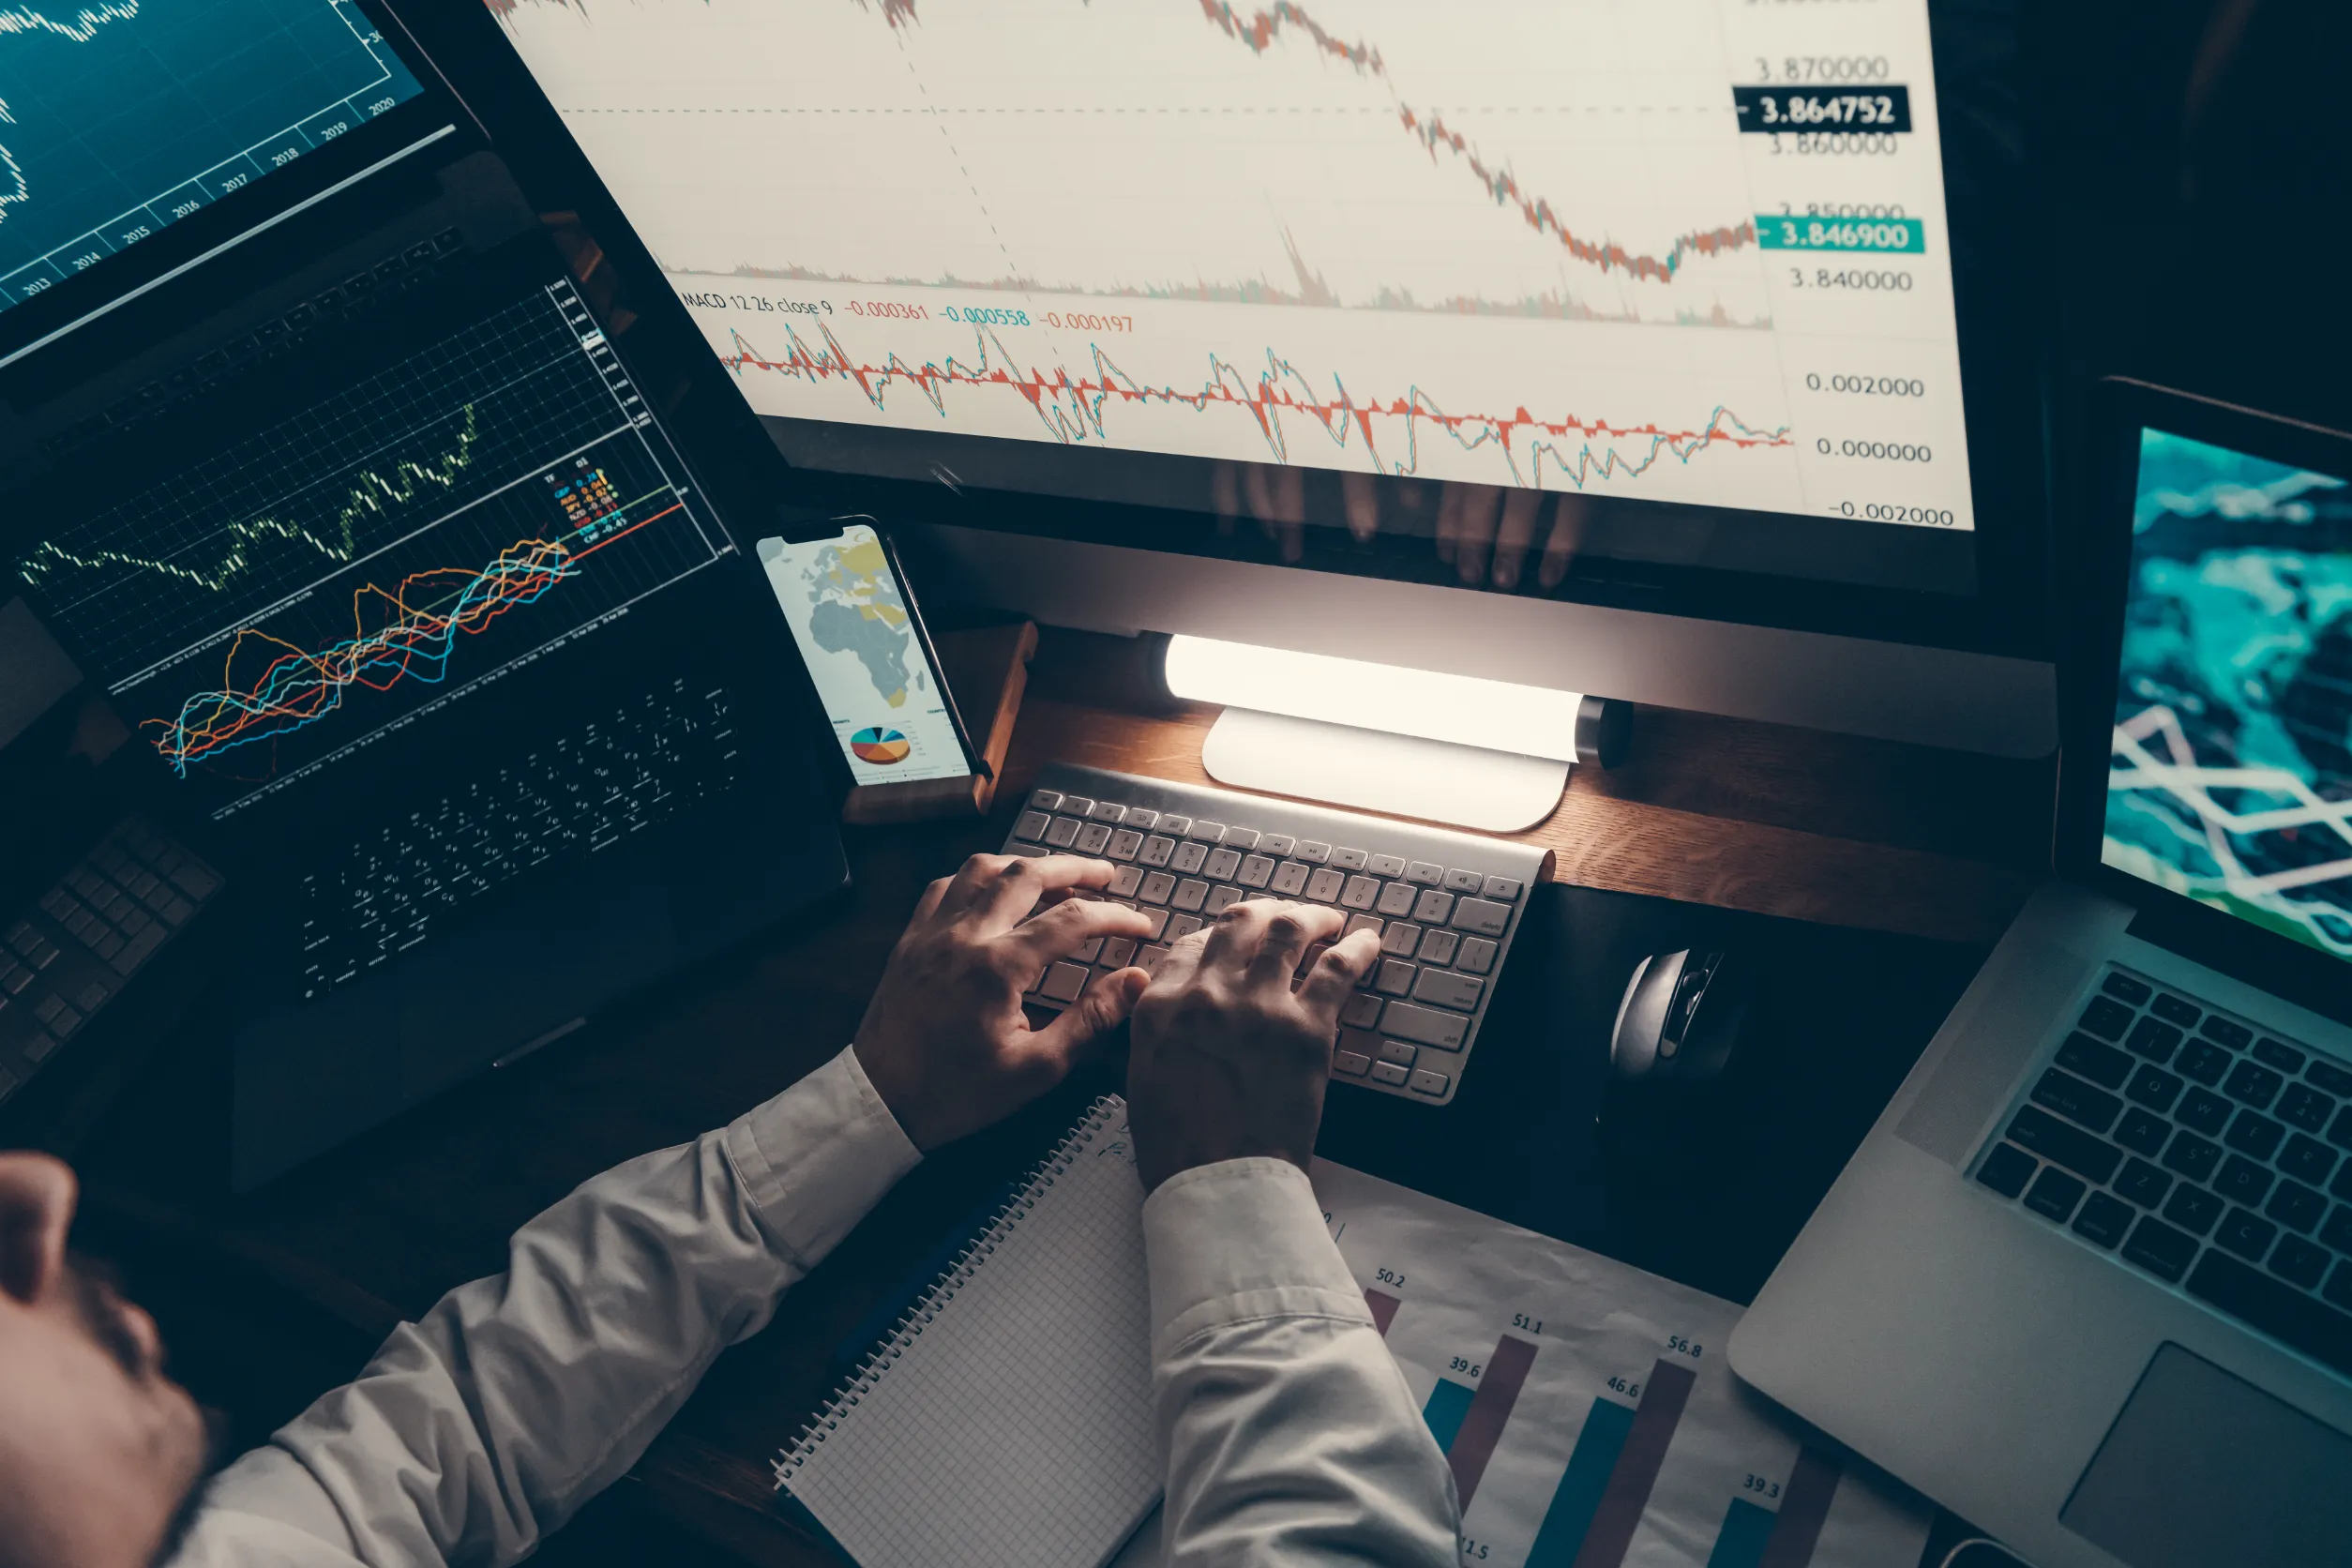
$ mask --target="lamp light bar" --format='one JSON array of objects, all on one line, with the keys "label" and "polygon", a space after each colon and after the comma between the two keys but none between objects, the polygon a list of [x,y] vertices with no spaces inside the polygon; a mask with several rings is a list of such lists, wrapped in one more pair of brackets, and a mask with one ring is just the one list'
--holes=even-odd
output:
[{"label": "lamp light bar", "polygon": [[1582,694],[1178,634],[1169,641],[1163,673],[1168,691],[1179,698],[1560,761],[1574,762]]}]

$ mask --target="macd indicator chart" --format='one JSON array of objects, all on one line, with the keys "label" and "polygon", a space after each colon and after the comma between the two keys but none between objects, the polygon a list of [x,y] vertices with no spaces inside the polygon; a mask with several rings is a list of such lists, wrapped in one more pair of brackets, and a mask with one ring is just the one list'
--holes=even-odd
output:
[{"label": "macd indicator chart", "polygon": [[420,83],[350,0],[31,0],[0,10],[0,309],[17,304],[256,181],[420,94]]},{"label": "macd indicator chart", "polygon": [[290,780],[709,564],[724,552],[616,358],[566,283],[527,296],[111,509],[31,544],[17,565],[46,611],[102,669],[115,700],[176,776],[207,781],[237,799]]},{"label": "macd indicator chart", "polygon": [[822,0],[783,14],[754,0],[490,0],[505,29],[759,411],[774,417],[1619,495],[1948,528],[1973,527],[1925,0],[1851,8],[1760,8],[1727,0],[1509,0],[1468,14],[1410,0],[1000,0],[951,7]]}]

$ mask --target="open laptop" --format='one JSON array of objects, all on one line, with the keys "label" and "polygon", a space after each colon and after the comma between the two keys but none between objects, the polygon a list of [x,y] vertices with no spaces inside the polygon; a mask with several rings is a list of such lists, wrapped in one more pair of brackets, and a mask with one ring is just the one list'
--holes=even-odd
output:
[{"label": "open laptop", "polygon": [[458,126],[204,265],[181,270],[35,344],[3,373],[11,492],[0,505],[0,562],[145,746],[157,806],[230,873],[251,938],[235,980],[234,1180],[264,1181],[471,1074],[563,1035],[626,991],[843,886],[830,740],[761,575],[744,556],[502,163]]},{"label": "open laptop", "polygon": [[2084,636],[2069,662],[2056,881],[2034,895],[1733,1336],[1731,1364],[1747,1380],[2046,1568],[2248,1568],[2352,1563],[2352,438],[2133,384],[2108,384],[2097,547],[2073,583]]}]

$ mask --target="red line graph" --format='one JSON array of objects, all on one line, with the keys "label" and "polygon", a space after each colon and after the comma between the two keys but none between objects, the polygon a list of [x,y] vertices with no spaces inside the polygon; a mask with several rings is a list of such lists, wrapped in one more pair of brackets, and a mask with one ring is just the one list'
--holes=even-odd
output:
[{"label": "red line graph", "polygon": [[[1251,371],[1212,354],[1209,377],[1197,391],[1142,383],[1121,369],[1098,344],[1089,344],[1093,374],[1073,376],[1067,369],[1011,369],[1014,357],[993,331],[974,329],[975,364],[952,355],[916,365],[891,352],[880,365],[860,360],[842,345],[829,324],[819,323],[822,347],[815,347],[789,324],[783,355],[767,358],[737,330],[722,361],[740,377],[749,370],[775,373],[813,384],[852,383],[879,412],[895,382],[910,384],[944,418],[946,391],[953,386],[1015,392],[1026,400],[1054,440],[1066,445],[1106,440],[1106,409],[1129,405],[1184,406],[1200,415],[1221,408],[1239,409],[1252,419],[1274,461],[1290,462],[1285,416],[1308,420],[1339,449],[1359,437],[1381,472],[1408,475],[1420,472],[1419,432],[1425,425],[1470,451],[1495,446],[1517,485],[1541,485],[1546,461],[1579,489],[1594,477],[1640,475],[1666,457],[1686,463],[1698,453],[1719,445],[1739,449],[1790,445],[1787,428],[1755,429],[1720,405],[1696,428],[1668,430],[1653,423],[1624,426],[1571,415],[1542,419],[1521,405],[1509,415],[1449,413],[1417,386],[1385,399],[1357,400],[1334,377],[1331,392],[1319,391],[1293,364],[1269,348],[1264,370]],[[1406,455],[1395,460],[1381,455],[1375,419],[1403,420]]]}]

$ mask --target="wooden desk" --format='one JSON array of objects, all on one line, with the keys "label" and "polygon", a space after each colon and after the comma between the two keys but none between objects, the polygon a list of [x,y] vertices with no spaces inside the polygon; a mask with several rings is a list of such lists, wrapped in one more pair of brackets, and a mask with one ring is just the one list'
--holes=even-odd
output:
[{"label": "wooden desk", "polygon": [[[925,882],[1001,837],[999,821],[855,830],[848,837],[856,886],[847,897],[745,951],[699,969],[512,1069],[477,1081],[258,1194],[238,1199],[225,1192],[223,1030],[195,1026],[80,1156],[92,1211],[109,1241],[292,1297],[346,1329],[351,1364],[399,1319],[418,1315],[450,1286],[501,1268],[513,1228],[589,1175],[635,1153],[693,1137],[796,1080],[849,1040],[901,923]],[[1590,885],[1958,941],[1991,942],[2031,886],[2045,844],[2052,769],[1671,713],[1643,713],[1631,764],[1606,775],[1578,770],[1558,812],[1529,836],[1557,850],[1560,878]],[[988,1186],[1017,1170],[1080,1085],[1051,1105],[927,1161],[799,1289],[766,1331],[727,1355],[620,1492],[745,1561],[798,1565],[832,1560],[771,1508],[766,1457],[837,1379],[834,1349]],[[1000,799],[1010,805],[1049,758],[1196,782],[1208,709],[1153,709],[1134,697],[1134,644],[1048,631],[1038,656]]]}]

